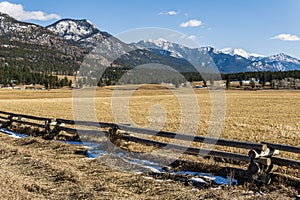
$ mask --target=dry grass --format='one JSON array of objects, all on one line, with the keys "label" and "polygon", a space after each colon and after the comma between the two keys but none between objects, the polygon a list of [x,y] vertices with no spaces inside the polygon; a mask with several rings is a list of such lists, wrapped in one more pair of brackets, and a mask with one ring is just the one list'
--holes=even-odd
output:
[{"label": "dry grass", "polygon": [[141,175],[134,175],[130,173],[119,172],[103,165],[101,160],[90,160],[81,155],[74,153],[83,150],[80,147],[52,141],[45,141],[37,138],[17,139],[13,139],[3,134],[0,134],[0,193],[1,199],[96,199],[227,199],[231,198],[238,199],[291,199],[296,195],[295,191],[283,187],[278,191],[274,191],[262,196],[257,196],[241,187],[224,188],[224,190],[212,190],[208,189],[194,190],[190,184],[183,187],[183,183],[172,181],[166,181],[162,182],[147,178]]},{"label": "dry grass", "polygon": [[[193,191],[191,187],[182,187],[182,183],[168,182],[160,183],[153,180],[145,179],[141,176],[118,172],[104,166],[97,160],[89,160],[73,153],[79,147],[36,139],[26,139],[16,140],[0,134],[0,180],[0,195],[2,199],[123,199],[197,199],[226,199],[230,198],[239,199],[287,199],[295,194],[288,194],[288,189],[259,197],[252,195],[240,188],[234,188],[224,191],[213,191],[209,190]],[[226,91],[226,114],[225,125],[220,137],[224,138],[258,142],[263,141],[300,146],[299,142],[300,132],[300,92],[296,91]],[[132,120],[130,123],[146,127],[150,125],[156,126],[162,122],[160,111],[164,110],[166,122],[161,124],[164,130],[173,131],[178,131],[183,120],[189,123],[190,119],[182,119],[180,103],[171,90],[161,87],[147,86],[133,92],[129,102],[129,109]],[[72,103],[72,90],[32,91],[18,91],[0,90],[0,110],[46,117],[73,119]],[[113,88],[109,87],[97,90],[95,99],[96,105],[95,109],[99,121],[110,122],[115,122],[112,111],[112,102]],[[199,89],[195,91],[200,111],[200,122],[195,127],[199,135],[206,135],[210,123],[211,101],[207,90]],[[179,88],[176,92],[188,101],[189,97]],[[298,160],[299,156],[292,154],[283,154]],[[197,114],[192,109],[190,118]],[[150,118],[149,112],[158,118]],[[191,128],[195,124],[188,124]],[[120,112],[119,115],[125,114]],[[119,88],[121,92],[125,92]],[[121,105],[113,105],[117,107]]]},{"label": "dry grass", "polygon": [[[300,146],[300,91],[226,91],[226,117],[224,127],[220,137],[225,138],[246,141],[260,142],[261,141]],[[197,135],[207,135],[210,120],[211,110],[211,101],[207,90],[195,90],[200,110],[200,120],[198,126],[192,123],[193,116],[199,114],[191,108],[190,119],[182,119],[180,103],[174,94],[174,90],[170,90],[162,88],[155,88],[148,86],[146,88],[129,92],[133,92],[129,102],[129,111],[131,119],[130,124],[146,127],[158,128],[175,132],[180,130],[180,126],[183,120],[189,126],[188,129],[198,129]],[[32,91],[14,91],[0,90],[0,110],[56,118],[64,118],[73,119],[72,100],[72,90]],[[123,112],[112,113],[112,100],[113,90],[111,88],[97,90],[95,100],[96,104],[95,109],[99,121],[110,122],[115,122],[114,115],[119,116],[125,115]],[[179,90],[175,91],[188,101],[189,97],[184,97],[185,94]],[[122,107],[123,105],[113,104],[114,108]],[[124,95],[128,95],[127,91],[124,91]],[[152,120],[149,113],[153,116]],[[165,115],[165,124],[164,121],[164,113]],[[124,123],[128,122],[124,119]]]}]

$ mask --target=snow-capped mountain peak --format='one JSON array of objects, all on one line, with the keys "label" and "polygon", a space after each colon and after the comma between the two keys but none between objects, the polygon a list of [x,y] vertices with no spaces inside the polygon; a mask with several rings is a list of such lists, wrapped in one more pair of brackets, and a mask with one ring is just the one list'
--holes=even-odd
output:
[{"label": "snow-capped mountain peak", "polygon": [[[165,43],[171,43],[169,41],[163,38],[160,38],[156,40],[156,42]],[[154,42],[155,42],[155,41],[154,40]]]},{"label": "snow-capped mountain peak", "polygon": [[109,33],[103,32],[96,28],[96,26],[94,25],[89,21],[85,19],[81,20],[67,19],[62,19],[53,24],[46,27],[49,30],[60,36],[65,39],[71,41],[78,43],[81,46],[90,50],[91,50],[98,45],[107,38],[113,37]]},{"label": "snow-capped mountain peak", "polygon": [[240,56],[244,58],[253,60],[254,59],[259,58],[263,58],[264,56],[259,54],[253,53],[249,53],[244,50],[245,49],[238,48],[234,49],[230,48],[225,48],[220,50],[223,53],[228,54],[233,56],[237,55],[235,56]]},{"label": "snow-capped mountain peak", "polygon": [[295,58],[290,56],[283,53],[281,53],[279,54],[270,56],[266,58],[266,60],[276,62],[286,62],[300,64],[300,61],[299,60]]},{"label": "snow-capped mountain peak", "polygon": [[214,54],[218,54],[222,53],[222,52],[213,46],[206,46],[208,47],[204,47],[200,48],[202,52],[204,49],[204,51],[209,52],[213,52]]},{"label": "snow-capped mountain peak", "polygon": [[247,59],[249,58],[249,55],[245,50],[241,49],[234,49],[232,53],[233,55],[237,55],[243,57]]},{"label": "snow-capped mountain peak", "polygon": [[62,37],[68,40],[78,41],[85,37],[89,36],[98,32],[98,30],[95,25],[94,25],[89,21],[84,19],[84,20],[63,19],[47,27],[49,30],[56,33]]},{"label": "snow-capped mountain peak", "polygon": [[283,53],[275,55],[268,57],[258,54],[254,53],[250,53],[240,48],[232,49],[234,48],[225,48],[220,50],[212,46],[203,47],[194,49],[187,47],[174,43],[169,42],[163,39],[160,39],[156,41],[141,41],[137,43],[140,47],[148,49],[154,52],[158,52],[161,54],[165,55],[166,51],[170,52],[169,55],[177,58],[181,58],[186,59],[197,56],[201,57],[202,53],[207,53],[211,56],[215,63],[219,68],[221,72],[227,72],[256,71],[276,71],[295,70],[300,69],[300,60],[284,54]]},{"label": "snow-capped mountain peak", "polygon": [[160,38],[156,40],[149,39],[147,40],[143,40],[137,43],[138,47],[149,49],[159,49],[164,51],[168,51],[170,54],[170,56],[178,58],[183,58],[184,56],[182,55],[184,47],[185,46],[183,46],[179,44],[173,43],[163,38]]}]

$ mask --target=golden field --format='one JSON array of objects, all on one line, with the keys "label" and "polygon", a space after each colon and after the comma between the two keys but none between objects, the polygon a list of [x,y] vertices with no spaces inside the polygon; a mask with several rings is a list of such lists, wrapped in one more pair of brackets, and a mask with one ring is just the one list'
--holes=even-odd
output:
[{"label": "golden field", "polygon": [[[260,142],[261,141],[270,142],[300,146],[300,91],[284,91],[280,90],[260,91],[241,91],[229,90],[225,92],[226,107],[220,109],[225,109],[226,113],[224,126],[220,136],[222,138],[234,139],[246,141]],[[178,131],[183,120],[185,124],[189,125],[188,129],[194,130],[198,128],[197,134],[202,135],[207,135],[211,113],[211,101],[208,90],[199,89],[194,91],[197,99],[200,112],[189,113],[190,119],[182,119],[180,102],[173,93],[175,91],[167,89],[147,86],[131,92],[129,99],[129,111],[131,119],[130,124],[147,127],[151,124],[155,129],[155,120],[164,117],[166,122],[159,128],[170,131]],[[73,119],[72,100],[72,90],[63,90],[39,91],[20,91],[0,90],[0,110],[45,117]],[[119,116],[125,113],[112,112],[112,106],[118,111],[118,106],[124,106],[119,100],[112,102],[112,98],[120,98],[115,96],[113,88],[105,88],[96,90],[95,101],[95,111],[97,115],[97,120],[105,122],[115,122],[114,116]],[[198,115],[199,119],[198,127],[193,123],[188,123],[194,121],[193,114]],[[185,101],[189,101],[190,97],[182,92]],[[176,95],[182,95],[179,88]],[[152,120],[150,115],[153,115]],[[161,123],[162,120],[156,123]]]},{"label": "golden field", "polygon": [[[234,90],[218,91],[221,97],[218,103],[224,102],[224,106],[218,107],[219,106],[212,107],[212,98],[216,98],[211,92],[206,89],[198,89],[186,91],[185,89],[170,89],[163,86],[155,85],[142,85],[138,89],[128,86],[124,86],[116,88],[112,87],[101,88],[96,90],[94,95],[90,96],[86,96],[78,90],[83,102],[95,99],[95,106],[88,105],[96,114],[98,118],[84,118],[91,112],[85,113],[85,108],[80,114],[80,119],[107,122],[130,124],[134,126],[140,126],[158,130],[163,130],[186,133],[196,133],[197,135],[212,136],[243,141],[276,143],[296,146],[300,146],[300,91],[286,90],[268,90],[254,91]],[[39,91],[22,91],[0,90],[0,110],[44,117],[74,119],[73,114],[73,91],[68,89],[60,89],[62,90]],[[220,130],[215,130],[214,120],[211,120],[212,109],[216,109],[216,113],[226,112],[223,125]],[[230,151],[238,153],[247,153],[247,151],[242,149],[234,149],[227,147],[217,147],[217,149]],[[289,157],[295,159],[300,159],[298,154],[281,152],[282,156]],[[124,107],[127,103],[121,100],[129,98],[128,107],[130,119],[126,118]],[[169,139],[164,139],[158,138],[162,141],[169,142]],[[197,112],[197,107],[196,103],[198,104],[199,112]],[[75,108],[79,108],[76,103]],[[187,113],[184,117],[182,113]],[[199,147],[200,143],[195,145]]]},{"label": "golden field", "polygon": [[[182,183],[175,181],[159,182],[154,179],[150,180],[140,175],[117,171],[103,165],[99,159],[91,160],[74,153],[82,147],[51,141],[47,141],[37,138],[14,139],[0,133],[0,159],[1,168],[0,178],[5,181],[0,182],[0,196],[4,199],[120,199],[227,199],[292,199],[297,195],[297,191],[286,186],[279,181],[266,190],[267,194],[263,196],[258,196],[248,192],[251,190],[262,190],[254,184],[231,187],[224,190],[212,190],[208,189],[194,190],[192,186],[183,187]],[[179,132],[181,125],[187,126],[187,130],[196,130],[198,135],[207,135],[212,111],[210,93],[205,89],[194,89],[196,101],[199,107],[199,114],[192,104],[192,94],[186,93],[184,89],[167,89],[161,86],[147,85],[141,87],[137,90],[128,90],[128,88],[121,87],[116,90],[112,87],[97,89],[95,93],[95,111],[98,121],[109,122],[116,122],[115,117],[121,117],[119,123],[126,123],[122,101],[129,95],[129,111],[132,125],[154,128],[161,128],[165,130]],[[219,134],[223,138],[257,142],[261,141],[299,146],[300,130],[300,91],[254,91],[226,90],[224,98],[225,107],[214,108],[218,112],[226,111],[224,126]],[[61,90],[39,91],[24,91],[0,90],[0,110],[44,117],[73,119],[72,90],[62,89]],[[182,117],[182,106],[179,99],[192,107],[186,108],[188,113],[187,117]],[[299,156],[294,154],[279,153],[284,156],[299,160]],[[281,168],[281,172],[287,173],[290,169]],[[199,117],[198,125],[192,122]],[[89,100],[89,97],[85,96],[81,100]],[[236,151],[230,147],[225,150]],[[295,169],[292,174],[299,173]]]}]

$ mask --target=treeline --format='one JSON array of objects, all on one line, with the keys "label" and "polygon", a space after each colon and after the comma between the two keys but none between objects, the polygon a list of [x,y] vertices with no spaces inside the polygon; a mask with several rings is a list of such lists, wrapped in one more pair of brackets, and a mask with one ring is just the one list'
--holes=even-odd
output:
[{"label": "treeline", "polygon": [[85,76],[77,77],[77,87],[81,87],[84,85],[102,86],[106,86],[118,84],[128,84],[157,83],[171,83],[178,87],[182,83],[187,82],[203,81],[204,83],[208,82],[212,83],[216,81],[224,80],[227,87],[230,87],[230,82],[241,82],[241,86],[244,81],[250,81],[252,87],[257,83],[259,83],[263,88],[267,82],[274,88],[295,88],[300,82],[300,71],[294,70],[296,71],[274,72],[267,71],[263,72],[249,72],[226,74],[203,74],[192,72],[179,73],[172,71],[154,68],[153,69],[149,68],[134,70],[118,67],[109,67],[104,70],[102,70],[103,74],[99,74],[95,73]]},{"label": "treeline", "polygon": [[180,84],[186,82],[186,79],[184,75],[179,73],[174,70],[165,69],[157,68],[142,68],[132,69],[132,70],[120,67],[108,67],[104,70],[100,70],[101,72],[97,74],[97,72],[90,74],[85,73],[85,75],[78,75],[76,79],[76,87],[91,86],[101,86],[99,87],[113,85],[136,84],[153,84],[168,83],[172,83],[175,87],[179,87]]},{"label": "treeline", "polygon": [[257,86],[257,83],[259,83],[261,87],[265,87],[267,82],[269,87],[273,89],[277,89],[281,88],[288,89],[300,89],[300,70],[294,70],[292,71],[281,71],[273,72],[269,71],[257,72],[246,72],[226,74],[216,75],[218,74],[205,74],[202,76],[196,73],[184,73],[185,78],[190,82],[199,81],[203,81],[205,85],[208,80],[211,83],[220,79],[224,80],[227,88],[231,87],[231,82],[239,82],[239,86],[243,86],[243,83],[249,81],[251,87],[253,88]]},{"label": "treeline", "polygon": [[[253,88],[261,87],[263,88],[267,86],[268,87],[274,89],[300,89],[300,71],[298,70],[295,70],[291,71],[284,71],[272,72],[268,71],[262,72],[249,72],[230,74],[222,74],[223,80],[226,80],[226,87],[229,88],[231,87],[231,81],[239,82],[239,87],[243,86],[243,82],[247,80],[249,81],[250,79],[250,86]],[[259,85],[256,84],[258,83]]]},{"label": "treeline", "polygon": [[71,87],[73,83],[72,84],[72,80],[68,80],[67,76],[61,79],[59,77],[55,75],[48,75],[47,73],[39,72],[34,72],[32,71],[28,68],[23,68],[7,66],[0,66],[0,84],[4,87],[9,87],[15,85],[28,85],[32,84],[34,85],[39,84],[37,85],[42,85],[47,89],[51,89],[60,88],[66,86]]},{"label": "treeline", "polygon": [[293,71],[284,71],[272,72],[268,71],[260,72],[248,72],[240,73],[226,74],[222,74],[222,79],[225,80],[238,81],[254,79],[258,80],[261,83],[259,84],[265,85],[266,82],[271,82],[274,80],[282,80],[290,78],[291,79],[300,79],[300,70],[295,70]]},{"label": "treeline", "polygon": [[199,73],[182,73],[185,78],[190,82],[199,81],[208,81],[211,79],[215,80],[219,80],[220,78],[218,77],[221,77],[223,81],[224,80],[236,81],[240,81],[253,79],[258,80],[263,84],[267,82],[271,82],[273,80],[283,80],[287,78],[298,79],[300,79],[300,70],[296,70],[292,71],[283,71],[273,72],[269,71],[257,72],[249,72],[233,73],[217,75],[218,74],[205,74],[201,76]]},{"label": "treeline", "polygon": [[[271,71],[257,72],[249,72],[225,74],[202,74],[194,72],[189,72],[179,73],[175,71],[157,68],[147,68],[135,69],[120,67],[102,67],[99,72],[95,72],[87,67],[86,72],[82,75],[77,75],[76,87],[91,86],[106,86],[118,84],[128,84],[157,83],[171,83],[178,87],[181,83],[188,82],[202,81],[211,83],[215,81],[225,80],[226,86],[230,88],[230,81],[241,82],[249,80],[256,80],[263,88],[268,81],[272,88],[297,88],[300,84],[300,70],[272,72]],[[21,51],[14,55],[10,50],[10,56],[7,56],[2,46],[2,51],[0,51],[0,84],[3,86],[10,86],[14,84],[18,85],[23,84],[23,85],[36,84],[43,85],[47,88],[60,88],[66,86],[70,87],[73,86],[73,82],[65,78],[60,79],[57,75],[64,75],[62,76],[74,75],[78,67],[77,61],[71,58],[68,59],[62,55],[57,54],[52,58],[54,63],[43,64],[31,62],[35,59],[29,55],[17,59],[17,55],[21,55]],[[66,67],[61,67],[62,62],[66,62]],[[72,68],[67,63],[69,62],[71,62]],[[44,50],[40,50],[39,56]],[[47,55],[50,56],[49,51],[47,51]],[[65,60],[56,60],[59,58]],[[58,62],[57,64],[54,60]]]}]

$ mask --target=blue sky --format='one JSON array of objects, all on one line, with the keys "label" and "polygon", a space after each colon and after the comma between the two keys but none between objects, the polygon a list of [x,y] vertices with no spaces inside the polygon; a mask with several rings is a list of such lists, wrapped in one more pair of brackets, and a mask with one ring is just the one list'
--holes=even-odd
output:
[{"label": "blue sky", "polygon": [[[7,0],[6,2],[0,1],[0,11],[5,10],[15,17],[23,21],[30,21],[44,26],[52,23],[58,19],[64,18],[87,19],[94,23],[100,30],[115,34],[135,28],[152,27],[158,27],[171,29],[182,33],[195,39],[198,44],[202,46],[213,46],[219,49],[228,48],[242,48],[249,52],[261,54],[266,56],[282,52],[300,58],[300,0],[186,0],[104,0],[85,0],[87,1],[71,0],[50,1],[42,0]],[[6,6],[9,1],[11,7]],[[33,13],[33,11],[42,11],[38,12]]]}]

